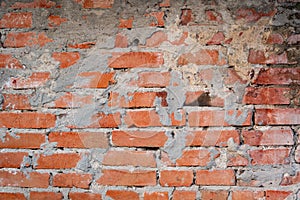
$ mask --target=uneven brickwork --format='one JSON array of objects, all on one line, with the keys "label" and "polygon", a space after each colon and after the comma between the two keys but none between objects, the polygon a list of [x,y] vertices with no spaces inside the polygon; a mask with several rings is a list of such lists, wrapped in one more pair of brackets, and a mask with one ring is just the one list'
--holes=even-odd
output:
[{"label": "uneven brickwork", "polygon": [[247,200],[264,199],[269,200],[300,199],[300,55],[300,4],[297,0],[235,1],[213,0],[146,0],[1,0],[0,16],[0,199],[49,199],[162,200]]}]

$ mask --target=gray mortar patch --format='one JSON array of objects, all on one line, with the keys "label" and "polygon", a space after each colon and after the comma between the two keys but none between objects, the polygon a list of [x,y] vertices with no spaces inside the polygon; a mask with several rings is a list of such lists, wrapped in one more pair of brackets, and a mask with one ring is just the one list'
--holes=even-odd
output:
[{"label": "gray mortar patch", "polygon": [[91,160],[91,156],[87,154],[83,154],[81,157],[81,159],[77,164],[76,168],[85,172],[88,172],[91,167],[90,160]]},{"label": "gray mortar patch", "polygon": [[0,128],[0,139],[3,144],[5,141],[7,130],[6,128]]},{"label": "gray mortar patch", "polygon": [[181,157],[182,155],[182,151],[185,149],[186,145],[186,139],[187,131],[184,129],[179,130],[173,131],[173,134],[171,131],[167,131],[166,134],[168,138],[168,139],[163,148],[163,151],[165,151],[172,162],[173,163],[175,163],[177,159]]},{"label": "gray mortar patch", "polygon": [[54,154],[57,144],[57,142],[50,142],[52,143],[47,142],[40,145],[42,146],[40,148],[42,149],[41,154],[46,155],[50,155]]}]

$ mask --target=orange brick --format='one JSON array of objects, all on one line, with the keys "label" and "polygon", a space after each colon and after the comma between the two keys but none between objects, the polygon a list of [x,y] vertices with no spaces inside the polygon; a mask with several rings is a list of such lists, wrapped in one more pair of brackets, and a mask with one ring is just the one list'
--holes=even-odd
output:
[{"label": "orange brick", "polygon": [[68,44],[69,49],[70,48],[81,49],[88,49],[92,47],[97,43],[95,42],[84,42],[82,43]]},{"label": "orange brick", "polygon": [[4,14],[1,20],[0,21],[0,28],[31,28],[32,26],[32,13],[27,12],[24,12],[20,13],[8,13]]},{"label": "orange brick", "polygon": [[215,191],[211,190],[203,190],[199,191],[201,192],[201,199],[204,200],[227,200],[228,195],[228,191],[222,190]]},{"label": "orange brick", "polygon": [[196,171],[196,184],[199,185],[215,185],[222,186],[220,185],[227,186],[231,186],[235,185],[235,174],[233,170],[229,169],[225,170],[211,170],[213,171],[205,170],[200,170]]},{"label": "orange brick", "polygon": [[138,86],[141,87],[165,87],[169,85],[170,83],[170,79],[171,77],[169,72],[142,72],[138,73]]},{"label": "orange brick", "polygon": [[16,192],[12,193],[4,192],[0,192],[0,199],[7,200],[26,200],[26,198],[24,194],[22,193],[14,193]]},{"label": "orange brick", "polygon": [[207,166],[208,164],[211,160],[211,152],[205,149],[197,150],[193,149],[191,150],[184,150],[181,157],[176,160],[176,165],[179,166]]},{"label": "orange brick", "polygon": [[90,174],[71,173],[66,174],[60,173],[53,176],[53,186],[56,187],[65,187],[70,188],[74,187],[88,189],[90,184],[92,180],[92,175]]},{"label": "orange brick", "polygon": [[23,67],[19,60],[18,60],[15,58],[10,54],[0,54],[0,68],[17,69],[22,69]]},{"label": "orange brick", "polygon": [[0,168],[20,168],[21,164],[22,163],[25,156],[28,156],[28,153],[22,152],[0,152]]},{"label": "orange brick", "polygon": [[60,169],[75,168],[81,157],[80,156],[78,153],[55,153],[57,154],[47,155],[41,155],[38,157],[36,169]]},{"label": "orange brick", "polygon": [[224,58],[220,58],[219,51],[217,50],[208,50],[202,49],[195,53],[187,53],[183,54],[179,57],[177,62],[179,66],[180,65],[186,65],[190,63],[192,64],[201,65],[224,65],[226,64],[226,60]]},{"label": "orange brick", "polygon": [[194,191],[177,190],[176,190],[173,193],[173,200],[195,200],[196,198],[196,192]]},{"label": "orange brick", "polygon": [[27,89],[40,87],[44,85],[50,78],[50,73],[48,72],[33,72],[31,76],[26,78],[25,77],[17,78],[13,78],[15,77],[10,78],[10,82],[9,85],[7,85],[8,88],[21,89]]},{"label": "orange brick", "polygon": [[110,85],[114,83],[115,83],[114,77],[115,73],[113,72],[106,73],[96,72],[83,72],[78,74],[78,78],[80,78],[81,82],[76,85],[76,87],[83,88],[106,88]]},{"label": "orange brick", "polygon": [[124,28],[131,29],[133,26],[133,21],[134,19],[135,18],[131,17],[127,19],[121,19],[119,20],[119,24],[118,28]]},{"label": "orange brick", "polygon": [[288,148],[284,148],[280,149],[273,149],[257,150],[253,150],[249,151],[250,156],[252,159],[252,164],[255,165],[263,165],[282,164],[287,164],[291,161],[289,159],[290,149]]},{"label": "orange brick", "polygon": [[2,94],[2,95],[4,99],[2,106],[3,109],[6,110],[27,110],[31,109],[31,107],[28,96],[27,95],[19,94]]},{"label": "orange brick", "polygon": [[111,8],[113,6],[114,2],[114,0],[104,0],[106,1],[100,0],[83,0],[83,7],[86,8]]},{"label": "orange brick", "polygon": [[15,3],[10,7],[14,9],[31,8],[50,8],[56,5],[56,3],[52,1],[46,0],[34,0],[31,2],[26,3],[18,2]]},{"label": "orange brick", "polygon": [[41,47],[45,46],[47,43],[52,42],[53,42],[53,39],[48,38],[46,34],[43,32],[39,33],[31,32],[9,32],[6,37],[5,41],[4,42],[4,47],[21,48],[19,47],[33,46],[37,45]]},{"label": "orange brick", "polygon": [[102,199],[101,194],[85,193],[74,192],[70,192],[69,195],[69,199],[72,200],[84,200],[82,199],[87,200],[100,200]]},{"label": "orange brick", "polygon": [[236,190],[232,192],[232,200],[239,200],[243,199],[252,200],[263,198],[264,198],[264,192],[262,191],[256,191],[242,190],[238,191],[240,190]]},{"label": "orange brick", "polygon": [[260,125],[293,125],[300,124],[300,116],[299,118],[300,113],[300,109],[294,108],[276,108],[272,109],[257,109],[255,115],[255,124]]},{"label": "orange brick", "polygon": [[71,66],[77,63],[80,58],[80,53],[78,52],[54,52],[52,55],[52,57],[56,60],[60,62],[60,68],[66,68]]},{"label": "orange brick", "polygon": [[266,85],[271,84],[278,84],[287,85],[291,83],[300,83],[300,68],[298,67],[294,68],[262,68],[258,73],[258,74],[257,78],[252,81],[253,83],[258,84],[262,84]]},{"label": "orange brick", "polygon": [[144,200],[167,200],[169,199],[168,194],[168,192],[145,192],[144,195]]},{"label": "orange brick", "polygon": [[53,102],[52,102],[45,104],[46,107],[55,108],[73,108],[82,107],[88,104],[92,104],[93,102],[93,96],[91,95],[82,95],[66,92],[68,93],[66,93],[58,98]]},{"label": "orange brick", "polygon": [[283,200],[287,199],[292,196],[293,192],[291,191],[287,191],[271,190],[267,190],[265,195],[266,199],[267,200]]},{"label": "orange brick", "polygon": [[164,170],[160,172],[160,184],[161,186],[172,187],[174,186],[179,187],[187,187],[192,185],[193,181],[193,171],[189,171],[185,170],[186,171],[180,170]]},{"label": "orange brick", "polygon": [[107,196],[113,199],[114,200],[122,200],[126,199],[135,200],[139,200],[140,198],[139,199],[139,194],[133,191],[114,190],[109,190],[106,192],[106,196]]},{"label": "orange brick", "polygon": [[67,18],[63,18],[59,16],[55,15],[50,15],[48,18],[48,25],[49,27],[53,27],[58,26],[67,21],[68,21]]},{"label": "orange brick", "polygon": [[37,192],[31,191],[30,194],[30,200],[61,200],[63,197],[62,193],[48,192]]},{"label": "orange brick", "polygon": [[42,144],[45,143],[45,136],[44,134],[32,133],[18,133],[14,134],[17,135],[14,137],[10,135],[7,133],[3,139],[5,141],[0,142],[0,148],[4,148],[25,149],[39,149]]}]

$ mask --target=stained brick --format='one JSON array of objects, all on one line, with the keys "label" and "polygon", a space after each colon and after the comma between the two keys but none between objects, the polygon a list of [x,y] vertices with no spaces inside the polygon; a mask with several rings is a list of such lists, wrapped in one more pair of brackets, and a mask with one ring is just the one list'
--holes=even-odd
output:
[{"label": "stained brick", "polygon": [[21,13],[8,13],[4,14],[0,21],[0,28],[31,28],[32,26],[32,13],[27,12],[23,12]]},{"label": "stained brick", "polygon": [[90,184],[92,180],[92,175],[90,174],[72,173],[63,174],[65,173],[60,173],[53,176],[53,186],[56,187],[62,187],[73,188],[71,187],[83,188],[88,189]]},{"label": "stained brick", "polygon": [[220,185],[229,186],[235,185],[235,174],[233,170],[229,169],[225,170],[200,170],[196,171],[196,184],[199,185],[217,185],[222,186]]},{"label": "stained brick", "polygon": [[185,170],[186,171],[180,170],[164,170],[160,172],[160,185],[164,186],[173,187],[173,186],[180,187],[187,187],[192,185],[193,179],[193,171],[189,171]]}]

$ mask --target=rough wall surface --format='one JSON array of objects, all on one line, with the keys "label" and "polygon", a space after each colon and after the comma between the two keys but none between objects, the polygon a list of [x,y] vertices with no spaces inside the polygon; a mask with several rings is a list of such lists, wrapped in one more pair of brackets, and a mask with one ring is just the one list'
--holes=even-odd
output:
[{"label": "rough wall surface", "polygon": [[170,199],[177,200],[241,200],[264,199],[269,200],[300,199],[300,87],[299,47],[300,35],[300,2],[286,0],[268,1],[200,0],[153,0],[149,1],[131,0],[2,0],[0,10],[0,172],[0,199],[47,199],[166,200]]}]

